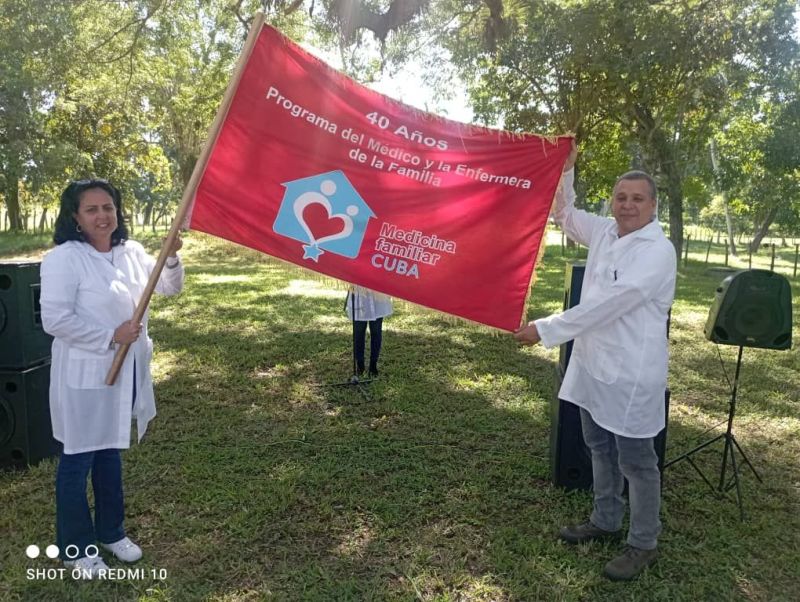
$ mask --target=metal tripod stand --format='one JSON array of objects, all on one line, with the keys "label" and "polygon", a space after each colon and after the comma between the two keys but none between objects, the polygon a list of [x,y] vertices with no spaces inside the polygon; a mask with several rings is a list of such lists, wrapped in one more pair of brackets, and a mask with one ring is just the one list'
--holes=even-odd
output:
[{"label": "metal tripod stand", "polygon": [[[732,387],[726,431],[676,458],[664,465],[664,469],[682,460],[687,460],[714,492],[720,495],[735,487],[737,500],[741,519],[745,519],[739,476],[739,468],[736,457],[737,450],[746,464],[757,478],[759,482],[763,481],[734,436],[732,430],[736,407],[736,400],[743,349],[743,346],[739,346],[735,375]],[[720,472],[719,481],[716,488],[693,460],[692,455],[720,440],[724,438],[723,457]],[[729,458],[732,470],[732,476],[726,482],[728,460]]]}]

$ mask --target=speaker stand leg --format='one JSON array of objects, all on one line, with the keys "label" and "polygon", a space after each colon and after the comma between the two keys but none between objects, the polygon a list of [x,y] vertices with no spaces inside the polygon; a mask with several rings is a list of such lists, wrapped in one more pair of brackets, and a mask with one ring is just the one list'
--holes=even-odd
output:
[{"label": "speaker stand leg", "polygon": [[[664,469],[684,459],[688,461],[715,494],[722,496],[732,488],[736,488],[736,497],[741,519],[745,519],[742,494],[740,483],[740,472],[736,457],[737,451],[758,480],[763,483],[762,479],[746,455],[733,434],[732,430],[736,407],[736,401],[741,363],[743,351],[743,346],[739,346],[735,375],[729,405],[729,412],[726,431],[672,460],[664,465]],[[723,455],[718,483],[716,488],[695,462],[692,456],[703,449],[720,440],[724,439]],[[730,482],[726,482],[727,468],[730,459],[732,474]]]},{"label": "speaker stand leg", "polygon": [[760,483],[763,483],[763,479],[754,467],[741,447],[735,437],[731,434],[731,439],[736,448],[739,452],[742,458]]}]

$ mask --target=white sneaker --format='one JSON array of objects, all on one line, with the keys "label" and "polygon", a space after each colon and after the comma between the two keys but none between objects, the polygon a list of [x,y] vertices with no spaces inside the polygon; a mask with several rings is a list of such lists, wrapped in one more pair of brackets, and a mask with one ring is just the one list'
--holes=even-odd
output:
[{"label": "white sneaker", "polygon": [[108,544],[104,543],[100,543],[100,546],[106,550],[110,551],[115,557],[124,562],[131,563],[135,562],[142,558],[142,549],[137,545],[128,537],[124,537],[124,538],[116,542]]},{"label": "white sneaker", "polygon": [[107,574],[109,568],[100,556],[92,558],[88,557],[82,557],[75,560],[67,560],[63,561],[63,565],[68,568],[72,569],[71,573],[75,579],[86,579],[91,580],[99,577],[104,578]]}]

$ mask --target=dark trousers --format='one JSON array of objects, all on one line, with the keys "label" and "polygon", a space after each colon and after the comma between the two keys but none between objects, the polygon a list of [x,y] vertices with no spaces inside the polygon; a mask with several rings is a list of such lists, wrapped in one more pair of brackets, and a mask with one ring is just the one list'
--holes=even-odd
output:
[{"label": "dark trousers", "polygon": [[[126,537],[124,526],[124,497],[122,479],[121,453],[119,449],[102,449],[78,454],[61,454],[56,475],[56,538],[61,560],[72,560],[86,556],[86,548],[98,541],[105,543],[114,543]],[[95,516],[93,522],[87,498],[87,482],[90,471],[95,502]],[[136,363],[132,371],[134,375],[132,408],[137,396],[136,383]]]},{"label": "dark trousers", "polygon": [[382,324],[383,318],[379,318],[371,321],[354,321],[354,349],[357,367],[359,372],[363,371],[365,366],[365,345],[367,328],[369,325],[370,339],[370,353],[369,370],[376,370],[382,342]]},{"label": "dark trousers", "polygon": [[[125,537],[124,524],[124,506],[120,449],[104,449],[82,453],[61,455],[56,475],[56,510],[57,544],[62,559],[71,560],[85,556],[87,546],[94,545],[96,541],[112,543]],[[90,471],[95,501],[95,514],[93,522],[87,498],[87,479]]]}]

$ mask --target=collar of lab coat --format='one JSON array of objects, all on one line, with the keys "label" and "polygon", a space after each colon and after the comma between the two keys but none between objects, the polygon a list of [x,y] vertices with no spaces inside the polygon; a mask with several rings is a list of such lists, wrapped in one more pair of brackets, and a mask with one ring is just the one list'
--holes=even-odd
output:
[{"label": "collar of lab coat", "polygon": [[[654,240],[659,237],[659,235],[664,233],[658,220],[654,218],[647,224],[641,228],[627,234],[623,239],[629,238],[632,239],[636,239],[640,238]],[[616,238],[619,238],[618,227],[617,223],[614,222],[609,232]]]},{"label": "collar of lab coat", "polygon": [[116,274],[119,261],[124,253],[124,243],[123,243],[111,247],[113,263],[108,261],[106,257],[89,243],[81,241],[69,241],[75,244],[80,251],[95,258],[101,262],[101,265],[106,266],[102,269],[110,269],[110,271]]}]

